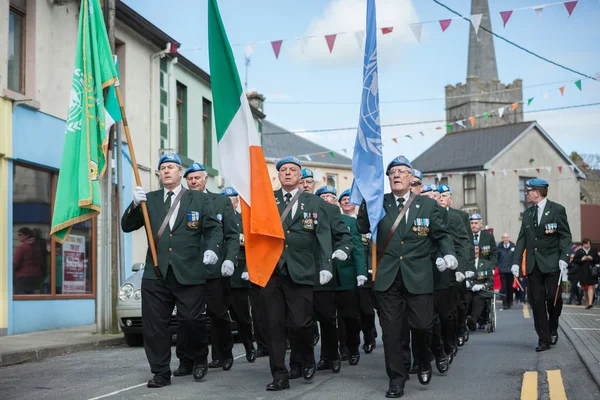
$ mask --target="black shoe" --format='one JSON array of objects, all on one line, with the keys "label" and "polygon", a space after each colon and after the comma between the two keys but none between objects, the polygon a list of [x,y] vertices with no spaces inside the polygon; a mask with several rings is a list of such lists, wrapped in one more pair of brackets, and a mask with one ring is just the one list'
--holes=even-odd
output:
[{"label": "black shoe", "polygon": [[232,368],[234,361],[233,357],[228,359],[224,360],[222,364],[222,367],[224,371],[228,371]]},{"label": "black shoe", "polygon": [[453,350],[453,356],[456,356],[458,352],[458,347],[454,347]]},{"label": "black shoe", "polygon": [[293,366],[295,367],[291,367],[289,374],[289,379],[297,379],[301,377],[302,375],[302,368],[299,366]]},{"label": "black shoe", "polygon": [[449,366],[453,364],[452,363],[454,359],[454,350],[450,352],[451,353],[447,355],[448,360],[448,364]]},{"label": "black shoe", "polygon": [[314,346],[315,348],[318,343],[320,339],[320,336],[318,335],[314,335],[313,338],[313,348]]},{"label": "black shoe", "polygon": [[360,354],[358,353],[356,354],[354,354],[350,355],[349,362],[349,364],[354,366],[357,365],[360,359]]},{"label": "black shoe", "polygon": [[464,341],[465,343],[468,342],[470,334],[468,330],[465,330],[463,337],[464,337]]},{"label": "black shoe", "polygon": [[548,344],[541,344],[537,346],[535,350],[537,352],[541,352],[546,351],[551,349],[550,345]]},{"label": "black shoe", "polygon": [[222,361],[220,360],[213,360],[208,364],[208,368],[222,368],[223,366]]},{"label": "black shoe", "polygon": [[181,365],[174,371],[173,376],[178,377],[184,376],[191,375],[193,371],[193,366],[183,364],[179,364]]},{"label": "black shoe", "polygon": [[309,380],[310,380],[314,377],[316,370],[316,366],[314,365],[310,366],[307,366],[303,368],[303,378],[308,381]]},{"label": "black shoe", "polygon": [[253,348],[246,352],[246,358],[249,363],[254,363],[257,357],[257,353],[255,349]]},{"label": "black shoe", "polygon": [[465,344],[465,338],[462,336],[458,336],[457,339],[457,344],[460,348],[461,347]]},{"label": "black shoe", "polygon": [[478,329],[481,330],[485,329],[487,324],[480,324],[482,323],[478,324]]},{"label": "black shoe", "polygon": [[203,379],[206,375],[208,370],[208,367],[206,363],[200,364],[195,363],[193,369],[193,376],[194,380],[198,381]]},{"label": "black shoe", "polygon": [[267,357],[269,355],[268,350],[260,348],[259,347],[256,353],[256,358]]},{"label": "black shoe", "polygon": [[476,331],[476,322],[471,316],[467,316],[466,323],[470,331]]},{"label": "black shoe", "polygon": [[420,368],[419,372],[417,374],[418,379],[421,384],[423,385],[427,385],[431,382],[432,372],[430,365],[427,369]]},{"label": "black shoe", "polygon": [[554,346],[555,345],[557,344],[558,340],[559,337],[558,332],[552,332],[550,336],[551,341],[550,344]]},{"label": "black shoe", "polygon": [[332,360],[331,363],[331,368],[332,372],[337,373],[339,373],[341,368],[341,360],[339,359],[337,360]]},{"label": "black shoe", "polygon": [[329,360],[324,359],[320,359],[318,363],[317,364],[317,369],[318,371],[327,370],[331,368],[331,364],[330,364]]},{"label": "black shoe", "polygon": [[447,372],[449,368],[449,361],[448,357],[444,354],[436,359],[436,366],[439,372],[443,374]]},{"label": "black shoe", "polygon": [[370,354],[374,350],[376,346],[375,343],[367,343],[363,345],[363,349],[365,353],[366,354]]},{"label": "black shoe", "polygon": [[348,352],[347,352],[344,350],[343,350],[339,353],[341,354],[340,356],[340,360],[343,361],[348,361],[349,357]]},{"label": "black shoe", "polygon": [[408,372],[410,373],[408,374],[417,374],[418,370],[418,367],[416,363],[413,363],[413,364],[410,368]]},{"label": "black shoe", "polygon": [[390,386],[385,396],[387,398],[399,398],[403,396],[404,394],[404,389],[402,386],[398,385],[390,385]]},{"label": "black shoe", "polygon": [[268,384],[266,388],[267,391],[278,391],[285,390],[290,388],[289,381],[284,380],[274,379],[272,383]]},{"label": "black shoe", "polygon": [[159,388],[170,385],[172,383],[171,382],[170,378],[167,378],[161,375],[155,375],[149,382],[148,380],[147,387],[150,388]]},{"label": "black shoe", "polygon": [[585,309],[588,310],[586,309],[591,309],[594,307],[592,305],[588,305],[588,307],[587,305]]}]

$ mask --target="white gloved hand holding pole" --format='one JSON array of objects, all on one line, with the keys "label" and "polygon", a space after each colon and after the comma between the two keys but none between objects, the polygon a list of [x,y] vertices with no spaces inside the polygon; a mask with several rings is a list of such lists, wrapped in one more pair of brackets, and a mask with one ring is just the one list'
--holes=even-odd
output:
[{"label": "white gloved hand holding pole", "polygon": [[249,280],[249,276],[248,272],[244,272],[241,274],[241,278],[245,281],[248,281]]},{"label": "white gloved hand holding pole", "polygon": [[144,189],[142,187],[138,186],[133,190],[133,203],[135,207],[139,206],[140,205],[142,201],[147,201],[146,193]]},{"label": "white gloved hand holding pole", "polygon": [[477,292],[484,289],[484,285],[478,284],[477,284],[473,286],[471,290],[474,292]]},{"label": "white gloved hand holding pole", "polygon": [[512,274],[516,277],[520,276],[519,275],[519,266],[517,264],[513,264],[515,265],[512,265],[511,270]]},{"label": "white gloved hand holding pole", "polygon": [[358,275],[360,276],[357,276],[357,286],[360,287],[364,285],[367,281],[368,280],[366,276],[362,275]]},{"label": "white gloved hand holding pole", "polygon": [[446,255],[445,257],[444,255],[444,260],[449,268],[452,270],[455,270],[458,266],[458,260],[452,255]]}]

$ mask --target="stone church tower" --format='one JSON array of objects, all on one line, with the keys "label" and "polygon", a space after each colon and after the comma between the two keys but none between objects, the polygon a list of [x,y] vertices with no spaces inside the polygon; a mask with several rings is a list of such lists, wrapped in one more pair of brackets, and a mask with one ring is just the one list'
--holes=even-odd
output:
[{"label": "stone church tower", "polygon": [[523,107],[522,103],[514,112],[510,107],[505,109],[502,119],[498,118],[498,109],[503,106],[508,106],[523,99],[522,86],[522,80],[517,79],[511,84],[506,85],[499,82],[493,36],[485,30],[492,31],[489,12],[488,0],[472,0],[471,14],[483,14],[477,35],[471,23],[470,29],[468,59],[466,85],[459,83],[455,86],[449,85],[445,87],[446,101],[446,119],[447,123],[468,119],[473,116],[478,116],[493,110],[488,119],[476,118],[474,128],[465,120],[466,129],[454,124],[453,132],[469,129],[477,129],[494,126],[523,122]]}]

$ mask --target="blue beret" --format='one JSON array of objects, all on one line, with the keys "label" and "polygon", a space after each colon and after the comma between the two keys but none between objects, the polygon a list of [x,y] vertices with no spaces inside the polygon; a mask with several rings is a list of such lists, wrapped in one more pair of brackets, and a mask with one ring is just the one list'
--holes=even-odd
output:
[{"label": "blue beret", "polygon": [[185,172],[183,176],[184,176],[184,178],[190,173],[192,172],[205,171],[205,169],[203,165],[199,163],[195,162],[190,165],[190,166]]},{"label": "blue beret", "polygon": [[386,175],[390,176],[389,175],[389,171],[392,167],[397,166],[403,165],[409,167],[412,171],[412,166],[410,162],[406,157],[402,156],[398,156],[389,163],[386,170]]},{"label": "blue beret", "polygon": [[439,192],[437,185],[433,184],[430,184],[431,190],[434,192]]},{"label": "blue beret", "polygon": [[315,195],[319,196],[322,194],[332,194],[335,196],[337,196],[337,190],[332,186],[326,185],[328,186],[323,186],[316,190]]},{"label": "blue beret", "polygon": [[309,178],[314,178],[314,175],[312,170],[308,168],[303,168],[301,171],[302,175],[302,179]]},{"label": "blue beret", "polygon": [[340,201],[341,203],[342,198],[346,196],[351,196],[351,189],[348,189],[344,191],[340,194],[338,201]]},{"label": "blue beret", "polygon": [[419,178],[417,179],[421,180],[423,179],[423,175],[421,171],[413,168],[413,173],[414,177]]},{"label": "blue beret", "polygon": [[282,165],[289,163],[295,164],[300,168],[302,168],[300,161],[297,157],[289,156],[279,160],[276,165],[277,172],[278,171],[279,171]]},{"label": "blue beret", "polygon": [[163,163],[167,163],[172,162],[177,164],[181,166],[182,165],[180,157],[175,153],[170,152],[162,155],[159,159],[158,165],[158,169],[160,169],[160,167]]},{"label": "blue beret", "polygon": [[549,184],[546,180],[539,178],[534,178],[527,181],[526,182],[526,186],[531,187],[547,187],[550,185]]},{"label": "blue beret", "polygon": [[480,214],[472,214],[469,218],[470,221],[475,220],[482,220],[482,218]]},{"label": "blue beret", "polygon": [[452,194],[451,190],[449,186],[445,184],[441,185],[439,185],[437,189],[440,194],[443,193],[447,192],[451,194]]},{"label": "blue beret", "polygon": [[228,186],[223,189],[222,188],[221,194],[226,196],[235,197],[233,196],[238,196],[238,192],[232,187]]},{"label": "blue beret", "polygon": [[421,193],[425,193],[430,192],[433,190],[432,187],[432,185],[428,184],[423,184],[423,187]]}]

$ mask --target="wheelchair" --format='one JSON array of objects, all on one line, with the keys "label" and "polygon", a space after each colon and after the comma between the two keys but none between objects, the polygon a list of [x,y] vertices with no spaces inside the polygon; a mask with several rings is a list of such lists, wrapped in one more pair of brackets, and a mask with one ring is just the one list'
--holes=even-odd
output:
[{"label": "wheelchair", "polygon": [[497,325],[496,302],[496,293],[494,293],[493,298],[486,300],[486,306],[484,312],[487,312],[486,319],[486,331],[489,333],[495,332]]}]

